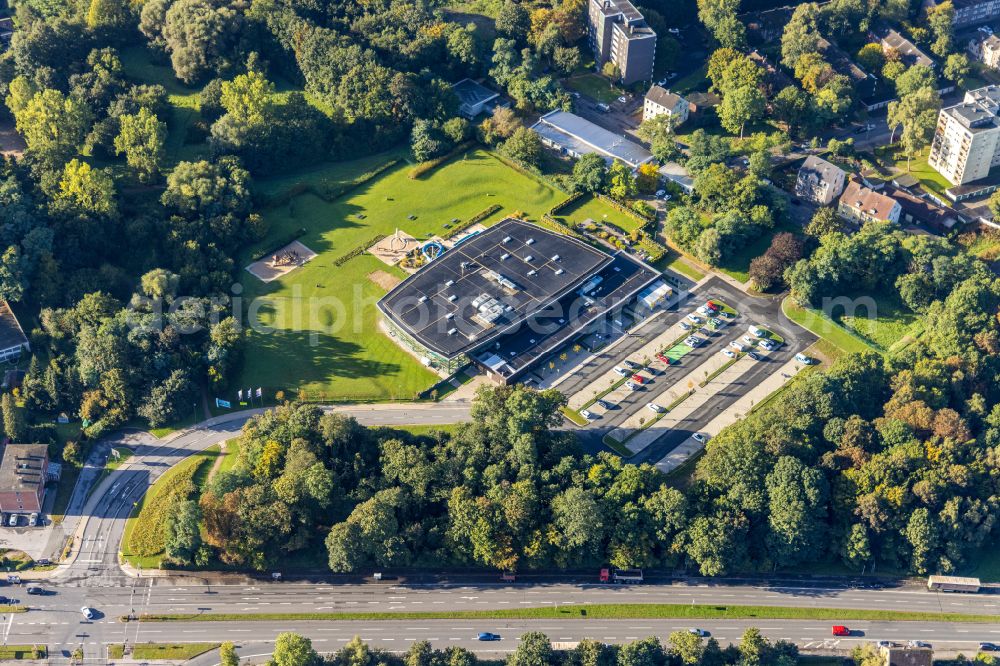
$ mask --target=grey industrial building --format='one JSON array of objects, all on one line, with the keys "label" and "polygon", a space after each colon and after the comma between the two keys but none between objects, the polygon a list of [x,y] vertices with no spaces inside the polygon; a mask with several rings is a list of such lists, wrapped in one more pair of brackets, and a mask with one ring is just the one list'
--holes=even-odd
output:
[{"label": "grey industrial building", "polygon": [[537,133],[544,144],[574,158],[590,153],[600,154],[608,161],[618,160],[635,169],[641,164],[651,161],[654,156],[642,146],[623,136],[618,135],[573,113],[557,110],[541,116],[531,129]]},{"label": "grey industrial building", "polygon": [[544,358],[581,335],[604,325],[609,316],[617,316],[626,305],[633,303],[638,293],[658,279],[658,272],[623,253],[610,255],[576,238],[558,233],[509,217],[499,223],[459,243],[390,291],[378,303],[391,337],[431,364],[451,374],[472,361],[500,384],[513,382]]},{"label": "grey industrial building", "polygon": [[588,36],[597,64],[601,66],[610,61],[617,65],[621,74],[621,82],[626,86],[637,82],[652,80],[656,45],[656,34],[647,24],[643,16],[629,0],[588,0]]}]

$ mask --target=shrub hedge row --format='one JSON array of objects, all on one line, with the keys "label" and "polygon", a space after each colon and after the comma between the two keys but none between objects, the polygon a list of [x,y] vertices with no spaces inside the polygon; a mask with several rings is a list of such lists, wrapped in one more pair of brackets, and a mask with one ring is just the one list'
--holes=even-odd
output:
[{"label": "shrub hedge row", "polygon": [[375,236],[366,243],[356,247],[346,254],[341,256],[334,261],[334,265],[338,267],[342,265],[351,259],[365,252],[371,247],[382,240],[387,237],[383,234],[380,234]]},{"label": "shrub hedge row", "polygon": [[443,236],[446,240],[451,238],[472,226],[484,220],[498,211],[503,207],[498,204],[494,204],[465,221],[457,223]]}]

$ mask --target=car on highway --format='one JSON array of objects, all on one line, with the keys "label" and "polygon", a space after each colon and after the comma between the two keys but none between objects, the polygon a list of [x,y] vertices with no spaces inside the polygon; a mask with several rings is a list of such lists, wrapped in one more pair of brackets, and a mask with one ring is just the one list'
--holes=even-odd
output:
[{"label": "car on highway", "polygon": [[924,641],[912,640],[907,642],[907,646],[913,648],[931,648],[932,646],[931,644]]},{"label": "car on highway", "polygon": [[703,443],[707,440],[707,436],[701,433],[692,433],[692,438],[699,442]]},{"label": "car on highway", "polygon": [[592,420],[597,417],[591,412],[585,409],[584,409],[580,411],[580,415],[584,417],[584,418],[588,420]]},{"label": "car on highway", "polygon": [[1000,645],[990,642],[981,642],[979,645],[979,651],[1000,651]]},{"label": "car on highway", "polygon": [[94,613],[92,609],[86,606],[85,606],[80,609],[81,614],[88,620],[92,620],[94,616]]},{"label": "car on highway", "polygon": [[647,404],[647,408],[657,413],[660,413],[664,411],[664,408],[656,403],[651,402]]},{"label": "car on highway", "polygon": [[703,319],[692,312],[685,317],[690,321],[695,324],[701,324],[703,321]]},{"label": "car on highway", "polygon": [[689,629],[689,633],[693,634],[699,637],[707,637],[711,634],[708,631],[700,628],[693,628]]},{"label": "car on highway", "polygon": [[27,586],[27,594],[32,595],[45,595],[45,590],[38,586]]},{"label": "car on highway", "polygon": [[732,359],[738,358],[735,352],[729,349],[724,349],[720,352],[724,355]]},{"label": "car on highway", "polygon": [[614,372],[620,376],[626,377],[630,374],[627,369],[620,366],[613,368]]},{"label": "car on highway", "polygon": [[601,399],[599,399],[594,402],[606,410],[612,409],[613,405],[608,401]]},{"label": "car on highway", "polygon": [[692,326],[689,323],[682,321],[679,324],[682,329],[683,330],[688,331],[686,330],[691,330]]},{"label": "car on highway", "polygon": [[846,626],[840,625],[832,625],[832,635],[841,637],[846,636],[850,636],[850,630]]},{"label": "car on highway", "polygon": [[477,640],[482,641],[497,641],[501,640],[501,636],[498,634],[490,632],[480,632],[477,637]]}]

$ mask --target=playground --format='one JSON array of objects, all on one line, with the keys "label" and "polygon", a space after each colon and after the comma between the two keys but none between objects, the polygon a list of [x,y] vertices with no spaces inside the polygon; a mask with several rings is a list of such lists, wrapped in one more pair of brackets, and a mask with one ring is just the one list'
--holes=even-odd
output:
[{"label": "playground", "polygon": [[265,283],[280,278],[304,264],[318,255],[299,241],[294,241],[270,255],[252,263],[246,267],[247,271]]},{"label": "playground", "polygon": [[[280,191],[270,193],[282,203],[264,211],[270,234],[258,244],[264,246],[305,228],[298,242],[316,256],[294,266],[267,282],[245,273],[243,284],[246,303],[260,299],[252,312],[244,369],[236,383],[264,387],[267,394],[282,389],[290,396],[302,388],[310,399],[329,401],[409,399],[438,380],[437,376],[380,331],[375,304],[393,282],[408,275],[398,264],[402,255],[448,235],[456,220],[468,220],[495,204],[502,208],[482,222],[488,226],[518,210],[536,220],[566,195],[531,177],[515,170],[482,150],[470,150],[419,179],[408,178],[409,166],[403,162],[338,198],[328,200],[309,190],[310,179],[323,179],[323,170],[304,171],[298,183],[286,174],[279,182],[297,193],[283,198]],[[372,158],[358,161],[358,173],[373,170]],[[331,165],[343,180],[348,164]],[[338,259],[367,246],[367,250],[338,264]],[[368,244],[378,235],[384,238],[368,248]]]}]

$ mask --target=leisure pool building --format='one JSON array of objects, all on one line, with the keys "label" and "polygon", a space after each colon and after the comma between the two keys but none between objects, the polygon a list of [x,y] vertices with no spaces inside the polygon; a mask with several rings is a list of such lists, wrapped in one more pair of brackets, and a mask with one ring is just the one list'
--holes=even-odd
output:
[{"label": "leisure pool building", "polygon": [[378,303],[390,336],[428,363],[450,374],[472,362],[498,383],[513,383],[546,357],[580,336],[606,326],[609,319],[618,318],[625,306],[647,307],[636,302],[640,293],[660,288],[658,271],[623,253],[609,254],[576,238],[554,232],[511,217],[465,239],[388,292]]}]

